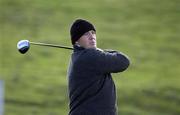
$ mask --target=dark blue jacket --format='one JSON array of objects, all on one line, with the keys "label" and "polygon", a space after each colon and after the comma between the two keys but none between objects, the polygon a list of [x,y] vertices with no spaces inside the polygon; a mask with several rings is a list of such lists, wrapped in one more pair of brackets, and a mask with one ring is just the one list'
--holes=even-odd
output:
[{"label": "dark blue jacket", "polygon": [[74,51],[72,55],[69,67],[68,76],[69,98],[70,102],[69,104],[70,110],[69,115],[116,115],[116,92],[115,85],[112,78],[111,73],[121,72],[128,68],[129,64],[129,61],[127,57],[123,54],[119,52],[113,51],[104,51],[93,49],[85,49],[81,47],[75,46],[74,47]]}]

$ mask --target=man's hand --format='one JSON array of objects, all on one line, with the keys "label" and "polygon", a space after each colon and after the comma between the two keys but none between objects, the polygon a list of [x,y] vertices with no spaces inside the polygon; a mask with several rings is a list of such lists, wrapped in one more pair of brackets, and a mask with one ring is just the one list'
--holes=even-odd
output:
[{"label": "man's hand", "polygon": [[110,49],[106,49],[103,51],[107,52],[112,53],[118,52],[117,51]]},{"label": "man's hand", "polygon": [[95,49],[103,52],[104,52],[102,49],[98,48]]}]

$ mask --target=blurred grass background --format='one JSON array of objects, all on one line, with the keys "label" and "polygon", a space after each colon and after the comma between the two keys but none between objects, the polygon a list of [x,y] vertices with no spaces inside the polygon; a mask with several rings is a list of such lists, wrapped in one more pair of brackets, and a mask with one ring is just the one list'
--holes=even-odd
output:
[{"label": "blurred grass background", "polygon": [[180,1],[178,0],[92,0],[90,1],[80,0],[0,0],[0,76],[0,80],[5,80],[5,115],[67,115],[68,111],[67,79],[66,74],[69,62],[71,51],[62,49],[58,49],[36,46],[31,47],[29,52],[24,55],[19,54],[16,47],[17,42],[22,39],[27,39],[31,41],[40,42],[52,43],[71,46],[69,32],[69,28],[73,20],[77,18],[83,18],[89,20],[96,26],[98,47],[105,49],[114,49],[123,52],[129,56],[131,60],[131,66],[126,72],[117,74],[112,74],[117,87],[118,105],[118,113],[122,115],[179,115],[180,113],[180,56]]}]

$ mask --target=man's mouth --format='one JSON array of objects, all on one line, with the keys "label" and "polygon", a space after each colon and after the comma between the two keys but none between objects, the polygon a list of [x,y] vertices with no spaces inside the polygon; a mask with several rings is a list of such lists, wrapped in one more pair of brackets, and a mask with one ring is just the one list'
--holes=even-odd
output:
[{"label": "man's mouth", "polygon": [[92,42],[89,44],[93,45],[96,45],[96,42]]}]

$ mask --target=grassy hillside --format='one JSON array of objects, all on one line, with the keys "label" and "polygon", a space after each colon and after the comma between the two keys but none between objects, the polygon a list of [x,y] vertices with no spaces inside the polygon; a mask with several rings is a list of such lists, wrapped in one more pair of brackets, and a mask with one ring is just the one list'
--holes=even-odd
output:
[{"label": "grassy hillside", "polygon": [[1,0],[0,3],[0,73],[0,80],[5,80],[5,115],[67,115],[68,111],[67,81],[66,74],[71,52],[69,50],[32,46],[27,54],[21,55],[17,50],[16,45],[19,40],[26,39],[32,41],[52,43],[66,45],[70,46],[69,28],[73,20],[77,18],[84,18],[89,20],[96,25],[97,33],[97,37],[98,47],[105,49],[114,49],[123,52],[129,56],[131,60],[131,66],[125,73],[113,74],[117,89],[118,103],[118,113],[124,115],[180,115],[180,70],[180,65],[179,61],[180,55],[180,36],[179,32],[180,28],[180,13],[179,0],[93,0],[89,1],[81,0],[76,0],[72,1],[68,0]]}]

